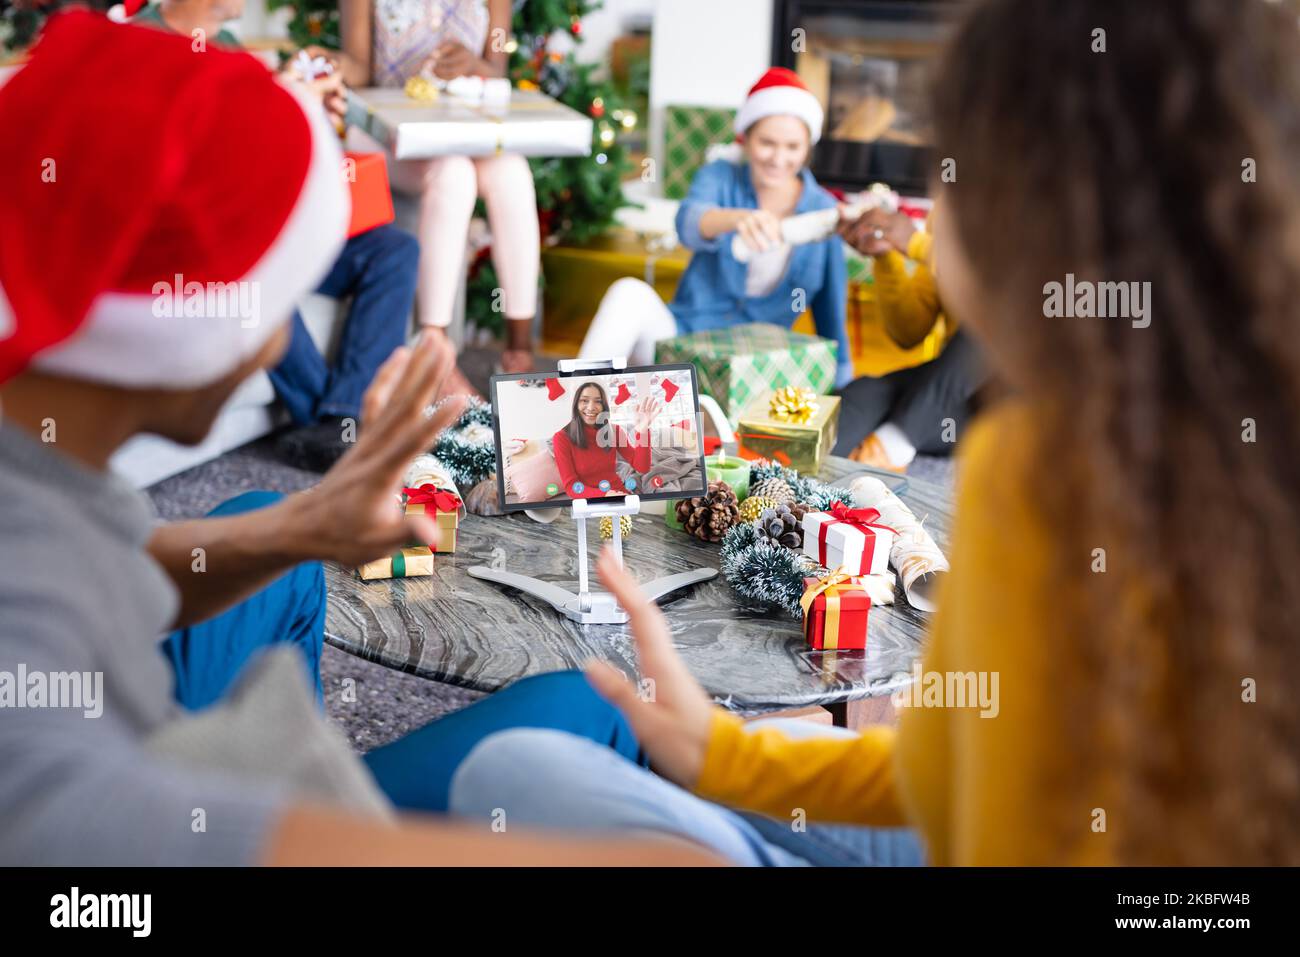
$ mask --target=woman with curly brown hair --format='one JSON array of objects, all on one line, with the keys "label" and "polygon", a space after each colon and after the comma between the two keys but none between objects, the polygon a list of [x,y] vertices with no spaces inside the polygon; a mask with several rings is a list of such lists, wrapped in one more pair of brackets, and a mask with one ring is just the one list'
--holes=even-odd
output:
[{"label": "woman with curly brown hair", "polygon": [[[676,656],[660,613],[637,596],[633,581],[607,561],[601,572],[632,614],[653,703],[605,670],[593,669],[592,682],[625,713],[657,772],[705,798],[785,821],[802,810],[810,820],[920,829],[932,863],[1300,864],[1300,648],[1300,120],[1300,32],[1295,5],[1254,0],[987,0],[974,6],[939,71],[935,115],[938,152],[957,176],[941,188],[934,264],[943,299],[985,344],[989,358],[1018,397],[973,425],[967,437],[949,575],[923,664],[925,676],[998,675],[999,702],[982,711],[924,697],[903,712],[899,729],[873,728],[852,739],[800,740],[776,728],[754,731],[711,704]],[[463,810],[493,798],[492,763],[530,782],[568,748],[572,760],[548,780],[575,782],[547,798],[576,816],[668,830],[689,819],[692,836],[724,853],[741,826],[715,817],[706,833],[698,824],[715,805],[656,819],[639,808],[608,811],[616,772],[574,773],[590,751],[552,732],[529,732],[529,750],[511,745],[509,732],[484,741],[459,769]],[[1143,296],[1100,319],[1096,292],[1122,307],[1124,288]],[[1076,290],[1078,308],[1059,309],[1062,289]],[[648,774],[622,760],[624,779]]]}]

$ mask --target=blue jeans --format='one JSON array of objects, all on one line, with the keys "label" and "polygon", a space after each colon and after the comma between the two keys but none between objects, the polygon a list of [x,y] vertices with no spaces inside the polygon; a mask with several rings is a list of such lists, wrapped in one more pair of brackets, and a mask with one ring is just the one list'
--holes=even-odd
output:
[{"label": "blue jeans", "polygon": [[[326,604],[324,574],[320,562],[301,563],[258,592],[214,618],[171,633],[160,646],[175,670],[175,697],[180,704],[191,711],[204,708],[223,698],[244,666],[256,652],[272,644],[287,644],[301,651],[311,684],[315,687],[318,699],[322,700],[319,664],[322,651]],[[283,498],[279,492],[251,491],[232,498],[211,511],[210,516],[234,515],[265,507]]]},{"label": "blue jeans", "polygon": [[376,228],[349,239],[317,292],[336,298],[350,295],[354,297],[340,337],[334,368],[330,368],[308,332],[300,314],[295,310],[292,320],[292,337],[284,358],[268,375],[296,425],[307,425],[327,416],[358,417],[363,394],[381,363],[406,339],[418,275],[419,244],[412,236],[391,225]]},{"label": "blue jeans", "polygon": [[[523,727],[555,728],[597,742],[624,761],[644,763],[635,736],[621,715],[598,697],[579,672],[555,672],[522,680],[476,704],[447,716],[364,756],[364,760],[391,801],[402,809],[436,812],[446,812],[451,779],[458,765],[479,741],[499,730]],[[162,643],[162,651],[175,670],[175,697],[184,707],[196,711],[220,700],[255,653],[272,644],[288,644],[300,650],[319,701],[321,697],[320,669],[327,598],[321,564],[310,562],[295,567],[257,593],[210,620],[172,633]],[[283,497],[277,492],[256,491],[241,494],[212,510],[211,516],[239,514],[269,505]]]},{"label": "blue jeans", "polygon": [[576,831],[657,833],[685,838],[710,849],[732,863],[745,866],[914,866],[924,864],[923,846],[912,829],[810,824],[797,829],[789,822],[734,811],[695,796],[607,748],[568,732],[540,729],[514,729],[486,737],[460,764],[452,780],[450,810],[456,815],[488,822]]}]

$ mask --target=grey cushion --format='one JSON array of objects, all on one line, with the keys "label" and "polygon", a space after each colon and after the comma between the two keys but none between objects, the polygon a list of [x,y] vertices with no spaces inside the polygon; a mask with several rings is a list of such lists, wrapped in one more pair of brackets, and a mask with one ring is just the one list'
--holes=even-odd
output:
[{"label": "grey cushion", "polygon": [[248,663],[231,692],[217,705],[174,721],[154,733],[146,743],[147,750],[169,762],[192,768],[222,772],[257,784],[280,787],[299,800],[331,804],[379,817],[393,818],[392,806],[344,737],[320,712],[307,682],[302,656],[292,648],[282,647],[265,651]]}]

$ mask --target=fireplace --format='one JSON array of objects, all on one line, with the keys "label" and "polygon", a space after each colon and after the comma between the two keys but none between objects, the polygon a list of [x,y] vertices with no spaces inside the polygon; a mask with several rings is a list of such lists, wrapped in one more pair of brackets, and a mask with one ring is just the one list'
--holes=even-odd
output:
[{"label": "fireplace", "polygon": [[821,101],[827,116],[822,138],[810,161],[813,173],[824,186],[856,190],[881,181],[905,194],[924,195],[932,163],[928,109],[930,70],[957,4],[940,0],[774,0],[772,64],[796,70]]}]

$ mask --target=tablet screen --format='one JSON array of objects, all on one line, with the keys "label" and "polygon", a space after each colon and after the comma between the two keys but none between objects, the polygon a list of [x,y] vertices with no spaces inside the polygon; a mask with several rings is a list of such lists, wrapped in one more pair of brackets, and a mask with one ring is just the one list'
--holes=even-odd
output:
[{"label": "tablet screen", "polygon": [[645,498],[681,498],[704,494],[707,488],[694,366],[685,364],[636,368],[609,372],[541,376],[535,373],[492,377],[492,393],[502,507],[512,509],[564,506],[576,499],[620,498],[632,494]]}]

